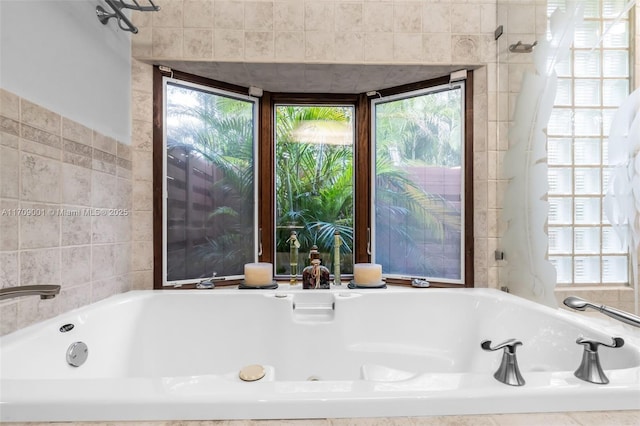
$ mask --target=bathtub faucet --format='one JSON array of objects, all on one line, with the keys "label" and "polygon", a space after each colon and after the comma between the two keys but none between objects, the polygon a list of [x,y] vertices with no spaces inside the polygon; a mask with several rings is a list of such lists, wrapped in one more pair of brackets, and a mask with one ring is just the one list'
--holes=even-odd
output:
[{"label": "bathtub faucet", "polygon": [[0,300],[18,297],[34,295],[39,295],[41,299],[52,299],[60,292],[61,286],[59,285],[28,285],[26,286],[19,286],[4,288],[0,289]]},{"label": "bathtub faucet", "polygon": [[591,339],[580,337],[576,341],[577,344],[584,345],[583,357],[580,365],[574,373],[575,376],[580,379],[591,383],[600,384],[607,384],[609,381],[602,369],[599,358],[598,347],[600,345],[611,348],[618,348],[624,346],[624,340],[619,337],[612,337],[612,345]]},{"label": "bathtub faucet", "polygon": [[598,305],[575,296],[571,296],[564,299],[563,303],[568,307],[576,310],[583,311],[587,308],[592,308],[610,317],[625,323],[636,327],[640,327],[640,317],[627,312],[603,305]]},{"label": "bathtub faucet", "polygon": [[481,348],[486,351],[495,351],[500,349],[504,349],[502,360],[500,365],[494,376],[495,379],[505,384],[513,386],[521,386],[526,383],[519,370],[516,355],[516,347],[523,344],[521,341],[514,339],[509,339],[492,348],[490,340],[481,341]]}]

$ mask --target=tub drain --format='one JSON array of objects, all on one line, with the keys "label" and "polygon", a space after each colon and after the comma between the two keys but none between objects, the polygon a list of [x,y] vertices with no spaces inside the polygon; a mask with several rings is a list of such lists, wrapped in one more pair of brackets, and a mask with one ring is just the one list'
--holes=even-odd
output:
[{"label": "tub drain", "polygon": [[308,376],[307,381],[318,381],[322,380],[317,376],[313,376],[313,375],[309,377]]},{"label": "tub drain", "polygon": [[74,367],[78,367],[85,363],[87,359],[88,355],[88,346],[83,342],[79,341],[71,344],[67,350],[66,359],[68,364]]},{"label": "tub drain", "polygon": [[256,364],[252,365],[246,366],[241,369],[239,373],[239,377],[241,380],[250,382],[255,381],[262,379],[265,375],[265,368],[261,365]]}]

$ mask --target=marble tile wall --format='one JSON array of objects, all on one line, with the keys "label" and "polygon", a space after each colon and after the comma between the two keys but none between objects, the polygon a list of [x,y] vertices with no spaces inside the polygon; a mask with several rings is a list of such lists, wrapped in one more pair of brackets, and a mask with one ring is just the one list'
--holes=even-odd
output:
[{"label": "marble tile wall", "polygon": [[62,286],[60,295],[51,300],[41,300],[36,297],[15,298],[0,302],[0,334],[4,334],[72,309],[130,289],[131,255],[132,152],[131,147],[0,88],[0,287],[41,284],[58,284]]},{"label": "marble tile wall", "polygon": [[437,0],[433,1],[415,0],[396,1],[334,0],[160,0],[161,11],[153,14],[136,13],[132,16],[140,31],[132,40],[132,55],[137,58],[159,58],[229,61],[387,63],[479,63],[496,58],[493,37],[496,15],[496,2],[488,0]]},{"label": "marble tile wall", "polygon": [[[531,67],[532,55],[510,53],[507,46],[518,41],[529,43],[546,36],[546,0],[375,0],[157,0],[163,9],[157,13],[134,13],[132,18],[141,31],[132,38],[133,77],[134,130],[134,170],[138,161],[147,170],[151,155],[150,140],[151,114],[150,63],[167,60],[191,60],[215,62],[235,61],[285,63],[412,64],[442,65],[462,64],[475,66],[474,83],[474,262],[476,287],[500,288],[506,281],[501,263],[493,258],[495,252],[506,227],[500,216],[506,182],[502,177],[502,159],[508,147],[508,129],[524,71]],[[151,234],[144,235],[151,218],[150,199],[141,198],[134,220],[134,229],[141,229],[134,244],[135,288],[152,288],[151,270],[152,266]],[[134,184],[134,192],[143,197],[150,192],[151,177],[147,176]],[[629,292],[612,289],[613,295],[627,308]],[[506,33],[496,41],[493,30],[502,24]],[[604,294],[603,299],[614,297]]]},{"label": "marble tile wall", "polygon": [[[496,2],[475,0],[472,8],[468,2],[446,0],[438,1],[381,1],[221,0],[158,0],[161,10],[157,13],[134,13],[132,17],[140,32],[132,39],[133,71],[133,134],[134,170],[138,169],[138,161],[144,170],[151,158],[150,132],[151,126],[151,63],[162,59],[203,60],[213,62],[236,61],[307,63],[415,64],[444,65],[457,64],[478,65],[474,77],[474,165],[475,193],[474,206],[476,287],[498,287],[498,283],[489,281],[489,257],[487,212],[488,204],[488,147],[496,145],[496,119],[490,112],[491,101],[496,102],[496,59],[493,32],[496,26]],[[152,288],[151,270],[152,266],[151,233],[145,237],[141,231],[134,242],[134,288]],[[145,209],[134,212],[134,229],[142,229],[151,221],[152,211]],[[134,182],[134,194],[137,186],[150,188],[150,173],[142,182]]]},{"label": "marble tile wall", "polygon": [[152,102],[153,92],[152,88],[153,74],[153,68],[148,64],[132,59],[132,158],[134,169],[134,178],[132,184],[133,199],[132,204],[133,215],[132,220],[133,225],[132,242],[132,284],[134,289],[153,289],[153,189],[152,162],[153,146],[152,141],[153,131]]}]

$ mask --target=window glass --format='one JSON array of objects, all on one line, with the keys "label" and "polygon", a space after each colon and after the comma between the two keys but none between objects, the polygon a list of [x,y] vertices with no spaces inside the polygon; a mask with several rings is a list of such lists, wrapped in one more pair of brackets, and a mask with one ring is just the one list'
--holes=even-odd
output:
[{"label": "window glass", "polygon": [[[613,117],[618,107],[629,94],[630,86],[629,48],[630,26],[629,13],[622,14],[627,3],[625,0],[584,0],[585,20],[576,28],[574,44],[569,56],[556,70],[561,78],[553,112],[547,129],[549,153],[549,220],[548,225],[550,261],[555,265],[558,272],[558,284],[619,284],[629,282],[628,256],[603,213],[603,197],[609,186],[610,171],[608,157],[608,137]],[[553,0],[547,4],[549,15],[558,7],[564,8],[566,0]]]},{"label": "window glass", "polygon": [[256,219],[254,196],[255,102],[228,94],[165,79],[165,137],[164,228],[165,282],[169,283],[194,281],[205,277],[242,275],[244,264],[255,261]]},{"label": "window glass", "polygon": [[463,126],[464,94],[463,86],[459,84],[436,87],[421,91],[374,100],[375,171],[374,192],[374,231],[372,236],[375,262],[381,264],[385,275],[419,277],[453,283],[462,283],[464,266],[463,212],[464,208],[464,131]]},{"label": "window glass", "polygon": [[[275,271],[276,275],[300,275],[302,270],[307,264],[309,249],[314,245],[318,247],[324,265],[334,273],[336,230],[340,237],[340,273],[353,273],[353,184],[354,107],[350,105],[327,106],[323,105],[275,105],[275,140],[276,248]],[[295,236],[299,245],[297,260],[291,250],[291,232],[296,232]]]}]

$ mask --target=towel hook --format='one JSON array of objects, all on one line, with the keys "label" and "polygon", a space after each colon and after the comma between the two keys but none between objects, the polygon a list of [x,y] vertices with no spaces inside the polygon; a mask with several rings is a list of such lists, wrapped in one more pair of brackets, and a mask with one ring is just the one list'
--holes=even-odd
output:
[{"label": "towel hook", "polygon": [[138,33],[138,29],[123,12],[122,9],[129,9],[137,11],[156,11],[160,10],[160,7],[154,4],[152,0],[147,0],[151,6],[141,6],[136,0],[132,0],[134,4],[127,3],[123,0],[103,0],[107,3],[114,12],[110,13],[100,5],[96,7],[96,14],[99,21],[104,25],[112,18],[116,18],[119,26],[122,30],[131,32],[135,34]]}]

